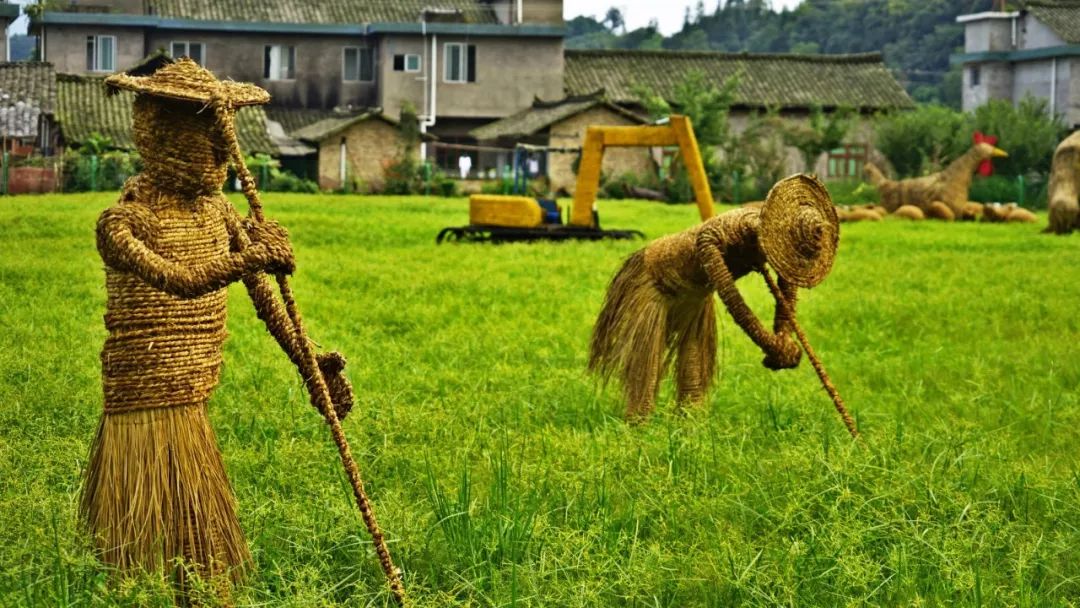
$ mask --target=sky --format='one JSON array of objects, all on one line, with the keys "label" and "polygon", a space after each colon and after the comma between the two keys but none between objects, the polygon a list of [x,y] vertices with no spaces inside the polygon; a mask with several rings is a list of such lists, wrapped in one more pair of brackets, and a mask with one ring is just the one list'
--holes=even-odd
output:
[{"label": "sky", "polygon": [[[692,12],[698,0],[669,0],[662,2],[655,0],[564,0],[564,18],[568,20],[580,15],[593,16],[601,20],[610,7],[614,6],[620,9],[627,25],[628,30],[646,26],[653,17],[658,20],[661,32],[665,35],[670,35],[680,30],[682,26],[686,7],[690,6]],[[770,0],[774,9],[793,8],[803,0]],[[717,0],[704,0],[706,10],[711,13],[717,5]]]}]

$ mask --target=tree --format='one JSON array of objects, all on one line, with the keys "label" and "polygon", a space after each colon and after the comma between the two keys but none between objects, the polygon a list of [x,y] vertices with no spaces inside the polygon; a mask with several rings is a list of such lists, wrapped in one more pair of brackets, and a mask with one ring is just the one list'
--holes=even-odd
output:
[{"label": "tree", "polygon": [[809,119],[806,123],[788,121],[782,128],[783,139],[786,144],[796,148],[802,155],[806,172],[812,172],[819,156],[823,153],[840,146],[852,126],[855,113],[852,108],[838,108],[827,115],[819,105],[811,108]]},{"label": "tree", "polygon": [[607,24],[609,28],[613,33],[617,30],[621,30],[624,35],[626,32],[625,25],[625,21],[620,9],[616,7],[612,7],[608,9],[603,22]]}]

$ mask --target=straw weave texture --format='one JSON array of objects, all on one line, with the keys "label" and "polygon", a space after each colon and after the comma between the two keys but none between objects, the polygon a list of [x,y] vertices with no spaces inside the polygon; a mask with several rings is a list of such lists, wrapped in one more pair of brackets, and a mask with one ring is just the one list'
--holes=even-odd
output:
[{"label": "straw weave texture", "polygon": [[[716,327],[713,296],[714,291],[737,324],[766,355],[763,364],[773,369],[797,366],[801,351],[790,336],[797,298],[797,284],[781,274],[780,284],[786,307],[778,301],[772,332],[768,331],[740,295],[734,281],[752,272],[761,272],[776,259],[778,268],[793,268],[785,259],[806,259],[817,274],[810,277],[796,276],[796,280],[816,285],[831,268],[838,232],[835,212],[824,188],[816,188],[816,179],[799,175],[779,182],[763,206],[745,207],[724,213],[681,233],[661,238],[628,258],[611,282],[592,336],[588,368],[603,380],[618,376],[627,402],[626,416],[629,421],[642,421],[654,408],[660,380],[674,361],[677,399],[681,405],[700,402],[708,392],[716,373]],[[764,231],[763,220],[771,217],[778,224],[770,227],[774,243],[769,257],[758,239]],[[813,255],[822,257],[820,268],[814,265]],[[803,211],[800,201],[809,203],[810,211]],[[813,238],[812,247],[801,241]]]}]

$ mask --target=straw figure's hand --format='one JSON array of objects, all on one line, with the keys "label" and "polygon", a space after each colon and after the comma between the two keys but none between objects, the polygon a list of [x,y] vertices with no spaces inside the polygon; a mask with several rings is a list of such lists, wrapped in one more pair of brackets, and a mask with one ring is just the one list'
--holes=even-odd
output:
[{"label": "straw figure's hand", "polygon": [[344,356],[340,352],[332,351],[317,355],[318,365],[329,390],[335,411],[339,420],[344,420],[353,407],[354,401],[354,395],[351,383],[345,375],[344,370],[346,363]]},{"label": "straw figure's hand", "polygon": [[797,367],[801,359],[802,351],[797,342],[788,334],[776,335],[775,344],[771,349],[767,349],[763,364],[766,368],[776,371],[784,369],[791,369]]},{"label": "straw figure's hand", "polygon": [[272,221],[265,221],[259,222],[245,221],[245,228],[252,243],[252,261],[259,266],[256,270],[264,270],[271,274],[292,274],[295,270],[295,261],[287,231],[277,223]]},{"label": "straw figure's hand", "polygon": [[768,331],[745,301],[735,285],[735,281],[722,256],[720,246],[722,239],[718,232],[707,228],[699,234],[697,242],[698,257],[712,286],[734,320],[759,348],[768,353],[774,344],[774,334]]}]

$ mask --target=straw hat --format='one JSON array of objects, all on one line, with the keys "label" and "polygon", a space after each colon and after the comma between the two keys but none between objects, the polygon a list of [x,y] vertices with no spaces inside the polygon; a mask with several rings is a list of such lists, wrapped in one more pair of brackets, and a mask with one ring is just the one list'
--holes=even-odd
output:
[{"label": "straw hat", "polygon": [[129,90],[139,93],[179,100],[202,103],[208,103],[217,95],[230,102],[233,107],[264,104],[269,102],[270,96],[268,92],[253,84],[219,80],[209,71],[187,57],[174,61],[163,62],[161,67],[147,76],[132,75],[128,73],[119,73],[108,77],[105,82],[110,87]]},{"label": "straw hat", "polygon": [[832,267],[839,239],[839,225],[835,207],[824,185],[814,175],[796,174],[777,183],[770,191],[762,208],[759,242],[769,264],[787,281],[799,287],[809,288],[819,284],[829,273]]}]

